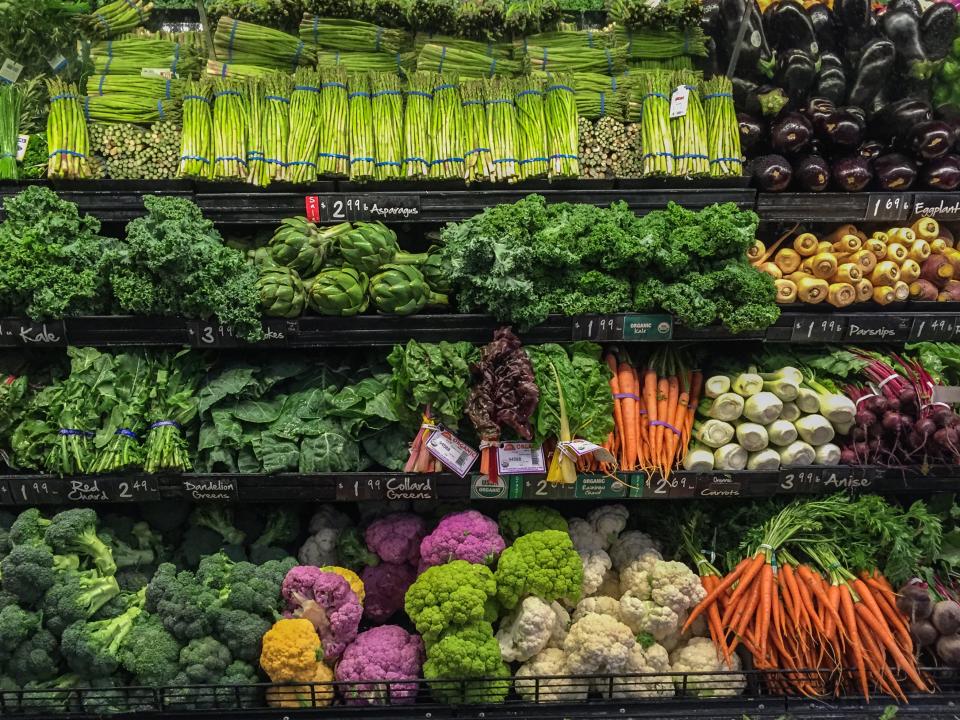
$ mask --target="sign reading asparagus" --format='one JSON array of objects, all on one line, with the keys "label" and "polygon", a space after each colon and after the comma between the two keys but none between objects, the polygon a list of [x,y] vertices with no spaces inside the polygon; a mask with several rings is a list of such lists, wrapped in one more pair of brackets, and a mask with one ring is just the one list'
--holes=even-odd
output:
[{"label": "sign reading asparagus", "polygon": [[400,194],[377,194],[353,195],[349,194],[335,195],[306,196],[306,216],[312,222],[337,222],[363,220],[402,221],[416,220],[421,216],[420,197],[418,193]]}]

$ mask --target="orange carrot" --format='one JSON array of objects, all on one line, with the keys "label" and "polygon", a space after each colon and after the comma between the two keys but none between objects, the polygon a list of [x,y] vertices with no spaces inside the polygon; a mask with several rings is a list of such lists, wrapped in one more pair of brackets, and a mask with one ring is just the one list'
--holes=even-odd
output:
[{"label": "orange carrot", "polygon": [[684,431],[681,439],[682,443],[682,451],[681,458],[685,457],[690,443],[693,423],[695,418],[696,409],[699,403],[702,390],[704,376],[701,370],[697,370],[692,373],[690,387],[688,406],[684,420]]},{"label": "orange carrot", "polygon": [[841,589],[841,613],[844,620],[842,625],[850,641],[851,652],[857,671],[861,691],[865,699],[869,702],[869,690],[864,657],[865,652],[859,635],[851,591],[847,589]]},{"label": "orange carrot", "polygon": [[613,402],[615,426],[615,432],[622,435],[624,428],[624,421],[622,411],[622,402],[618,395],[622,393],[619,383],[618,371],[616,358],[612,353],[608,353],[605,358],[607,365],[611,372],[609,383],[613,397]]},{"label": "orange carrot", "polygon": [[883,622],[875,617],[866,603],[859,601],[853,604],[855,611],[871,629],[879,642],[883,645],[899,667],[907,676],[918,690],[924,692],[929,690],[917,671],[915,664],[905,657],[889,629],[883,625]]},{"label": "orange carrot", "polygon": [[766,562],[766,556],[764,551],[759,551],[752,559],[743,574],[741,581],[732,593],[729,602],[731,606],[736,603],[738,598],[742,596],[754,579],[759,574]]},{"label": "orange carrot", "polygon": [[[669,380],[665,377],[658,377],[656,389],[657,411],[658,420],[662,423],[668,420],[667,407],[669,392]],[[653,456],[654,462],[661,463],[662,456],[667,429],[663,424],[659,424],[656,429],[657,438],[655,451]]]},{"label": "orange carrot", "polygon": [[767,647],[767,636],[769,632],[773,598],[773,575],[771,563],[764,563],[759,576],[760,588],[760,599],[757,620],[758,629],[757,634],[758,649],[763,656]]},{"label": "orange carrot", "polygon": [[664,428],[664,447],[662,452],[661,463],[668,475],[672,466],[675,452],[679,442],[679,434],[680,430],[678,426],[680,389],[678,376],[674,374],[667,380],[668,393],[666,405],[667,411],[667,421],[671,427]]},{"label": "orange carrot", "polygon": [[681,632],[686,632],[699,615],[715,603],[741,576],[751,559],[745,557],[733,570],[724,577],[693,610],[689,616]]},{"label": "orange carrot", "polygon": [[618,381],[622,397],[622,411],[624,435],[624,441],[621,454],[623,468],[628,471],[635,468],[637,458],[636,451],[637,444],[636,431],[636,401],[627,395],[635,394],[633,389],[632,368],[628,362],[621,361],[618,367]]},{"label": "orange carrot", "polygon": [[653,423],[658,420],[656,396],[657,374],[653,369],[648,367],[644,372],[643,385],[643,401],[647,414],[648,441],[649,447],[648,462],[656,458],[657,454],[656,437],[656,431],[657,427]]}]

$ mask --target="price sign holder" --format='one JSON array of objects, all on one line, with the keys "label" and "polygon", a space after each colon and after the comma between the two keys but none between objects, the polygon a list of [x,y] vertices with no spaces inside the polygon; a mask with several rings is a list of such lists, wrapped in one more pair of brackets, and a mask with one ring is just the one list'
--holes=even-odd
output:
[{"label": "price sign holder", "polygon": [[778,475],[778,492],[790,494],[830,493],[840,490],[867,490],[874,486],[876,468],[836,465],[838,466],[804,466],[781,468]]},{"label": "price sign holder", "polygon": [[383,478],[350,479],[342,476],[336,481],[335,496],[336,501],[359,501],[382,500],[385,496],[385,482]]},{"label": "price sign holder", "polygon": [[586,474],[577,476],[574,494],[575,498],[588,500],[609,499],[621,499],[627,496],[628,488],[619,478],[598,474]]},{"label": "price sign holder", "polygon": [[548,482],[545,477],[524,476],[522,481],[521,498],[527,500],[553,500],[576,499],[576,484],[556,483]]},{"label": "price sign holder", "polygon": [[722,498],[729,497],[739,497],[743,494],[742,489],[742,484],[739,480],[735,480],[732,475],[723,473],[704,473],[699,476],[697,487],[697,497],[704,497]]},{"label": "price sign holder", "polygon": [[903,342],[907,341],[912,330],[913,320],[908,317],[898,316],[894,314],[879,314],[877,315],[858,315],[848,319],[847,330],[844,340],[856,342]]},{"label": "price sign holder", "polygon": [[11,506],[18,505],[14,497],[13,492],[7,480],[3,479],[0,479],[0,506]]},{"label": "price sign holder", "polygon": [[930,316],[914,317],[909,336],[909,342],[952,342],[960,329],[960,319],[956,316]]},{"label": "price sign holder", "polygon": [[673,319],[672,315],[654,314],[629,314],[624,316],[622,339],[626,341],[643,342],[662,342],[671,340],[673,335]]},{"label": "price sign holder", "polygon": [[790,341],[794,343],[816,343],[837,342],[843,340],[846,330],[846,319],[841,317],[817,315],[808,316],[804,315],[794,319],[792,327]]},{"label": "price sign holder", "polygon": [[65,347],[68,343],[65,322],[61,320],[53,320],[41,322],[32,322],[28,320],[5,320],[0,323],[0,346],[10,347],[29,346],[42,346]]},{"label": "price sign holder", "polygon": [[572,323],[572,340],[588,340],[598,342],[618,341],[641,342],[662,342],[671,340],[673,336],[673,317],[665,314],[628,314],[624,315],[588,315],[576,316]]},{"label": "price sign holder", "polygon": [[273,346],[284,346],[289,344],[299,333],[299,321],[296,319],[266,319],[262,321],[263,331],[263,336],[261,343]]},{"label": "price sign holder", "polygon": [[239,343],[231,328],[218,323],[212,323],[204,321],[187,321],[187,330],[190,346],[196,348],[222,348],[237,347]]},{"label": "price sign holder", "polygon": [[238,483],[238,478],[234,476],[199,476],[195,478],[185,477],[182,482],[185,496],[195,501],[205,501],[230,502],[239,500]]},{"label": "price sign holder", "polygon": [[588,340],[598,342],[623,340],[624,328],[624,315],[610,315],[606,316],[594,315],[575,316],[572,325],[572,337],[573,341],[582,340]]},{"label": "price sign holder", "polygon": [[111,502],[143,502],[160,500],[159,487],[157,477],[149,475],[130,477],[102,478],[101,483]]},{"label": "price sign holder", "polygon": [[667,478],[656,476],[650,478],[650,486],[644,493],[644,498],[659,499],[674,499],[695,497],[698,487],[698,477],[696,473],[678,472],[672,474]]},{"label": "price sign holder", "polygon": [[900,221],[905,220],[911,215],[913,195],[906,193],[870,193],[864,215],[864,221]]},{"label": "price sign holder", "polygon": [[35,478],[26,478],[20,479],[12,478],[7,480],[13,501],[19,505],[62,504],[66,502],[64,481],[58,478],[39,479]]},{"label": "price sign holder", "polygon": [[308,196],[305,200],[306,216],[310,222],[341,222],[365,220],[394,221],[412,221],[421,218],[420,194],[416,193],[404,194],[373,193],[369,194],[343,194]]}]

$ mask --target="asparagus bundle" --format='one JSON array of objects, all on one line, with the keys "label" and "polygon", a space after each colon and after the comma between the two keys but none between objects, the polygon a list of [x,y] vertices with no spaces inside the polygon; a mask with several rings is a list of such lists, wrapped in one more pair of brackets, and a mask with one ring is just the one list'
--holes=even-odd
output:
[{"label": "asparagus bundle", "polygon": [[138,124],[147,124],[160,121],[180,122],[181,108],[179,99],[155,99],[129,94],[111,94],[102,96],[97,95],[87,96],[83,99],[83,111],[88,121],[112,122],[124,122]]},{"label": "asparagus bundle", "polygon": [[181,135],[180,129],[174,123],[160,122],[146,128],[127,123],[115,124],[94,124],[89,127],[91,148],[94,154],[103,159],[103,168],[107,177],[115,179],[143,179],[154,180],[175,178],[177,174]]},{"label": "asparagus bundle", "polygon": [[247,99],[247,133],[246,156],[247,182],[260,187],[266,187],[269,183],[269,173],[267,165],[264,161],[266,157],[266,153],[264,145],[265,135],[263,129],[266,119],[266,78],[250,79],[247,85],[246,95]]},{"label": "asparagus bundle", "polygon": [[509,61],[513,58],[514,50],[512,43],[498,43],[465,39],[460,37],[421,32],[416,34],[414,41],[414,50],[418,54],[426,44],[431,44],[447,48],[448,52],[455,49],[462,50],[478,55],[483,55],[492,59]]},{"label": "asparagus bundle", "polygon": [[[632,85],[625,76],[615,77],[594,73],[574,73],[572,77],[578,115],[592,119],[609,116],[621,119],[625,117]],[[534,76],[541,77],[547,80],[552,76],[548,73],[534,72]]]},{"label": "asparagus bundle", "polygon": [[179,176],[209,179],[212,174],[212,134],[213,110],[211,82],[206,80],[188,81],[184,82],[183,109],[183,128],[181,138]]},{"label": "asparagus bundle", "polygon": [[519,80],[515,100],[517,118],[518,140],[517,146],[518,154],[519,177],[523,180],[547,174],[548,166],[546,143],[546,132],[543,97],[544,82],[531,78]]},{"label": "asparagus bundle", "polygon": [[341,68],[329,68],[321,71],[322,79],[320,101],[320,116],[318,150],[318,175],[329,175],[344,176],[348,175],[350,167],[349,145],[347,132],[348,114],[348,100],[347,73]]},{"label": "asparagus bundle", "polygon": [[217,57],[224,58],[226,62],[288,70],[292,71],[299,66],[308,66],[315,63],[316,58],[313,50],[297,37],[277,30],[224,16],[218,21],[214,37],[214,47]]},{"label": "asparagus bundle", "polygon": [[145,68],[157,71],[164,71],[173,76],[182,73],[188,73],[194,69],[195,61],[192,54],[184,57],[179,43],[169,40],[152,37],[133,37],[98,42],[91,45],[90,54],[94,75],[133,75],[140,76]]},{"label": "asparagus bundle", "polygon": [[646,71],[694,71],[693,60],[687,56],[678,56],[663,59],[650,59],[628,60],[628,63],[631,69]]},{"label": "asparagus bundle", "polygon": [[514,98],[514,81],[507,79],[497,79],[490,80],[488,87],[487,106],[489,110],[488,124],[489,136],[488,146],[492,156],[493,174],[493,180],[515,182],[518,173],[517,154],[518,133],[516,112]]},{"label": "asparagus bundle", "polygon": [[372,53],[382,53],[394,55],[409,48],[412,44],[412,36],[405,30],[387,29],[371,23],[350,19],[326,18],[306,14],[301,23],[299,33],[301,40],[315,48]]},{"label": "asparagus bundle", "polygon": [[406,97],[403,128],[405,153],[403,161],[403,176],[409,178],[427,178],[433,157],[431,147],[431,123],[433,99],[432,88],[440,82],[439,75],[423,72],[411,73],[405,93]]},{"label": "asparagus bundle", "polygon": [[426,43],[417,54],[417,70],[440,73],[450,73],[465,77],[478,78],[487,78],[497,76],[511,76],[519,74],[523,65],[518,61],[492,57],[484,52],[477,52],[457,47],[446,46],[433,43]]},{"label": "asparagus bundle", "polygon": [[340,67],[350,73],[373,72],[393,72],[403,76],[415,63],[415,56],[411,53],[398,53],[390,55],[383,53],[372,53],[329,51],[317,51],[318,66]]},{"label": "asparagus bundle", "polygon": [[689,177],[699,177],[709,175],[710,169],[705,116],[698,89],[692,75],[680,73],[675,76],[679,83],[688,93],[688,101],[686,113],[670,120],[675,158],[675,171],[678,176]]},{"label": "asparagus bundle", "polygon": [[594,122],[582,117],[578,121],[580,136],[580,169],[583,177],[595,179],[610,178],[639,178],[642,173],[640,138],[640,126],[638,122],[627,125],[607,115]]},{"label": "asparagus bundle", "polygon": [[143,77],[131,75],[101,75],[88,77],[85,83],[85,91],[88,96],[102,96],[118,94],[156,100],[162,99],[171,100],[181,94],[182,81],[155,77]]},{"label": "asparagus bundle", "polygon": [[550,167],[549,174],[551,178],[579,177],[577,106],[572,74],[557,74],[545,87],[544,103],[547,133],[547,148]]},{"label": "asparagus bundle", "polygon": [[212,60],[208,60],[206,67],[206,73],[211,76],[222,78],[247,79],[262,78],[274,72],[273,69],[255,65],[248,65],[229,63],[224,63]]},{"label": "asparagus bundle", "polygon": [[243,83],[221,78],[215,81],[213,97],[213,178],[244,180],[247,174],[247,148],[248,102],[246,96],[246,87]]},{"label": "asparagus bundle", "polygon": [[723,76],[716,76],[702,83],[703,101],[707,131],[707,143],[711,177],[741,176],[743,162],[741,153],[739,129],[734,106],[731,81]]},{"label": "asparagus bundle", "polygon": [[348,104],[350,152],[350,180],[372,179],[375,175],[374,137],[372,121],[372,108],[369,78],[365,75],[351,76],[349,83]]},{"label": "asparagus bundle", "polygon": [[562,72],[590,72],[614,75],[621,73],[626,67],[626,49],[622,47],[584,47],[560,45],[554,46],[537,45],[524,41],[518,48],[518,54],[522,52],[530,69],[553,73]]},{"label": "asparagus bundle", "polygon": [[441,75],[441,80],[432,90],[433,96],[431,122],[432,153],[433,157],[430,168],[430,177],[436,179],[451,179],[463,177],[464,162],[462,106],[456,75]]},{"label": "asparagus bundle", "polygon": [[1,84],[0,89],[0,180],[17,180],[17,152],[22,100],[20,89],[12,84]]},{"label": "asparagus bundle", "polygon": [[267,172],[268,182],[283,179],[287,156],[287,147],[290,133],[289,118],[290,94],[293,85],[288,75],[275,74],[264,81],[264,91],[265,108],[261,130],[262,135],[261,142],[264,154],[262,162]]},{"label": "asparagus bundle", "polygon": [[693,26],[684,30],[673,30],[644,28],[638,29],[627,29],[615,25],[612,31],[615,44],[625,46],[627,60],[655,59],[661,60],[684,57],[706,57],[708,54],[706,46],[706,37],[699,26]]},{"label": "asparagus bundle", "polygon": [[65,83],[58,79],[47,80],[48,91],[50,96],[50,107],[47,122],[47,137],[49,150],[48,177],[76,179],[90,177],[91,171],[89,160],[89,139],[87,126],[76,85]]},{"label": "asparagus bundle", "polygon": [[610,29],[596,30],[587,29],[583,30],[563,30],[540,33],[528,36],[515,43],[515,54],[525,52],[528,45],[550,48],[551,52],[555,49],[568,51],[577,50],[592,50],[613,47],[622,43],[617,42],[615,36]]},{"label": "asparagus bundle", "polygon": [[493,172],[492,156],[489,145],[488,108],[485,100],[488,81],[480,80],[470,80],[462,83],[460,88],[462,97],[465,149],[464,179],[468,182],[485,181],[491,179]]},{"label": "asparagus bundle", "polygon": [[309,183],[317,178],[317,158],[319,145],[321,93],[321,77],[318,71],[299,68],[294,75],[294,85],[292,91],[289,118],[289,139],[287,149],[287,163],[284,174],[284,179],[293,183]]},{"label": "asparagus bundle", "polygon": [[116,37],[132,30],[148,21],[154,4],[144,0],[117,0],[102,6],[91,14],[84,17],[84,24],[91,37],[106,38]]},{"label": "asparagus bundle", "polygon": [[400,88],[401,83],[396,75],[387,73],[370,73],[370,82],[372,97],[372,114],[376,147],[376,179],[381,180],[398,178],[401,174],[404,155],[403,148],[403,92]]},{"label": "asparagus bundle", "polygon": [[654,73],[648,75],[643,79],[642,114],[641,126],[643,147],[643,172],[645,176],[664,175],[675,175],[674,151],[669,120],[671,84],[667,76]]}]

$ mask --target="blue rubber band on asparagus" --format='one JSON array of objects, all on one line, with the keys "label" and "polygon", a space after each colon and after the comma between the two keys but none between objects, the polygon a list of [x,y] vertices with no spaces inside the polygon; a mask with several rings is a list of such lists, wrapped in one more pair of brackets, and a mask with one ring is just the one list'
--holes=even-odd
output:
[{"label": "blue rubber band on asparagus", "polygon": [[433,95],[427,92],[415,90],[409,90],[405,92],[409,96],[416,96],[423,97],[429,100],[433,100]]},{"label": "blue rubber band on asparagus", "polygon": [[183,96],[184,103],[189,100],[194,100],[203,102],[209,105],[211,104],[211,100],[203,96],[190,94]]},{"label": "blue rubber band on asparagus", "polygon": [[320,93],[321,92],[321,88],[313,86],[305,85],[295,85],[293,89],[295,91],[300,91]]},{"label": "blue rubber band on asparagus", "polygon": [[730,93],[724,93],[714,93],[703,95],[701,99],[706,100],[716,98],[733,98],[733,95]]},{"label": "blue rubber band on asparagus", "polygon": [[161,121],[165,119],[165,115],[163,107],[163,100],[158,100],[157,102],[158,116]]},{"label": "blue rubber band on asparagus", "polygon": [[484,152],[490,152],[490,148],[481,147],[470,150],[465,153],[465,157],[469,156],[473,154],[478,154]]},{"label": "blue rubber band on asparagus", "polygon": [[238,27],[239,20],[233,18],[233,23],[229,37],[228,44],[228,53],[227,62],[232,61],[233,57],[233,46],[235,39],[235,37]]},{"label": "blue rubber band on asparagus", "polygon": [[295,71],[299,65],[300,58],[305,45],[301,38],[298,43],[294,56],[292,70]]},{"label": "blue rubber band on asparagus", "polygon": [[291,161],[287,163],[287,167],[302,166],[308,166],[316,168],[317,164],[313,162],[309,161]]},{"label": "blue rubber band on asparagus", "polygon": [[85,159],[86,155],[78,152],[66,149],[59,149],[55,150],[48,155],[48,158],[52,158],[58,155],[66,155],[71,157],[75,157]]},{"label": "blue rubber band on asparagus", "polygon": [[576,94],[575,88],[565,85],[555,84],[547,87],[545,92],[549,92],[555,90],[562,90],[570,92]]},{"label": "blue rubber band on asparagus", "polygon": [[579,160],[579,155],[566,154],[562,153],[558,153],[556,154],[551,154],[548,159],[552,160],[553,159],[568,159]]},{"label": "blue rubber band on asparagus", "polygon": [[349,161],[351,165],[355,163],[366,162],[375,163],[375,158],[368,156],[362,156],[364,157],[351,158]]},{"label": "blue rubber band on asparagus", "polygon": [[334,153],[329,153],[322,152],[318,153],[318,158],[325,158],[340,159],[349,160],[349,155]]},{"label": "blue rubber band on asparagus", "polygon": [[319,16],[315,16],[313,22],[313,31],[314,45],[319,47],[318,25],[319,27]]},{"label": "blue rubber band on asparagus", "polygon": [[65,100],[77,99],[76,95],[69,93],[62,93],[64,94],[59,94],[50,98],[50,102],[53,102]]},{"label": "blue rubber band on asparagus", "polygon": [[541,96],[544,94],[541,91],[532,89],[527,89],[521,91],[517,93],[517,99],[524,96],[531,95]]},{"label": "blue rubber band on asparagus", "polygon": [[493,164],[516,163],[518,161],[514,158],[504,158],[500,159],[494,159]]},{"label": "blue rubber band on asparagus", "polygon": [[227,62],[222,64],[221,73],[221,78],[226,78],[227,76],[228,70],[228,66]]},{"label": "blue rubber band on asparagus", "polygon": [[615,76],[611,76],[611,91],[616,92],[617,90],[617,80]]},{"label": "blue rubber band on asparagus", "polygon": [[541,70],[546,71],[547,66],[548,62],[548,51],[547,47],[544,47],[542,53],[541,66]]},{"label": "blue rubber band on asparagus", "polygon": [[605,114],[605,93],[601,91],[599,94],[600,96],[600,115],[602,118]]},{"label": "blue rubber band on asparagus", "polygon": [[524,165],[531,163],[538,162],[544,163],[549,160],[545,157],[534,157],[530,158],[519,160],[517,164]]},{"label": "blue rubber band on asparagus", "polygon": [[490,78],[494,77],[496,69],[497,61],[496,57],[491,57],[491,62],[490,67],[488,73],[488,77]]},{"label": "blue rubber band on asparagus", "polygon": [[171,99],[171,92],[172,80],[167,78],[165,85],[165,99]]},{"label": "blue rubber band on asparagus", "polygon": [[346,90],[348,86],[344,83],[338,82],[326,82],[321,84],[321,88],[337,88]]},{"label": "blue rubber band on asparagus", "polygon": [[273,95],[264,95],[265,100],[275,101],[282,102],[287,104],[291,103],[289,99],[281,96]]},{"label": "blue rubber band on asparagus", "polygon": [[611,55],[609,48],[604,48],[606,58],[608,67],[608,74],[613,75],[613,63]]},{"label": "blue rubber band on asparagus", "polygon": [[593,42],[593,34],[592,30],[587,29],[587,35],[588,47],[592,49],[594,47]]},{"label": "blue rubber band on asparagus", "polygon": [[193,155],[181,155],[179,160],[195,160],[201,162],[205,164],[210,164],[210,160],[201,156]]},{"label": "blue rubber band on asparagus", "polygon": [[739,164],[743,164],[742,158],[724,157],[714,159],[710,160],[710,164],[713,164],[721,162],[735,162]]},{"label": "blue rubber band on asparagus", "polygon": [[375,98],[383,96],[402,96],[402,91],[396,90],[383,90],[372,93],[372,98]]},{"label": "blue rubber band on asparagus", "polygon": [[105,95],[104,94],[103,89],[105,82],[106,75],[101,75],[100,80],[98,84],[98,94],[101,96]]},{"label": "blue rubber band on asparagus", "polygon": [[392,166],[401,167],[402,163],[398,161],[380,161],[374,163],[375,167]]}]

